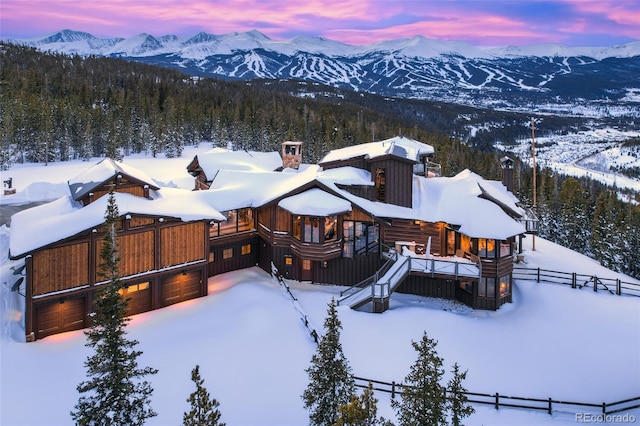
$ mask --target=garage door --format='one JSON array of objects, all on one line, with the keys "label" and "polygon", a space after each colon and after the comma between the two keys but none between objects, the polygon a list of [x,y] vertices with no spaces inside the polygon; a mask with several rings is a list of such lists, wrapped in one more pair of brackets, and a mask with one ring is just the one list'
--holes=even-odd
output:
[{"label": "garage door", "polygon": [[161,302],[162,306],[166,306],[199,297],[203,295],[202,276],[201,271],[197,270],[170,276],[162,279],[161,290]]},{"label": "garage door", "polygon": [[139,283],[130,285],[120,292],[128,301],[126,315],[128,316],[144,312],[151,310],[151,288],[149,282]]},{"label": "garage door", "polygon": [[75,298],[73,299],[67,299],[34,307],[35,329],[36,338],[38,339],[50,335],[84,328],[86,316],[85,309],[85,298]]}]

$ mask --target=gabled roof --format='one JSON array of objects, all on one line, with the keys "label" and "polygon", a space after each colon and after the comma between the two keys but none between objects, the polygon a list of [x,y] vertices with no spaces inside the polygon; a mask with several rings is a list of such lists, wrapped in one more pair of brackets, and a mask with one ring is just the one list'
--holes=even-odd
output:
[{"label": "gabled roof", "polygon": [[282,166],[282,159],[278,152],[234,151],[221,148],[215,148],[202,154],[195,156],[191,163],[187,167],[188,171],[193,174],[199,169],[203,171],[208,182],[214,180],[220,170],[255,171],[253,172],[266,171],[274,171]]},{"label": "gabled roof", "polygon": [[360,157],[370,160],[378,157],[389,156],[393,156],[404,160],[408,160],[414,162],[419,162],[422,156],[430,155],[434,153],[434,147],[415,140],[402,136],[399,136],[382,141],[374,142],[351,146],[330,151],[320,162],[319,165],[352,159]]},{"label": "gabled roof", "polygon": [[138,182],[143,186],[147,185],[150,189],[157,190],[159,188],[151,178],[145,173],[135,168],[116,161],[110,158],[105,158],[84,172],[72,179],[68,180],[69,189],[72,197],[76,201],[80,199],[113,178],[119,176],[125,176],[131,181]]},{"label": "gabled roof", "polygon": [[[99,226],[103,224],[108,201],[108,197],[102,197],[84,207],[69,195],[52,202],[21,211],[13,215],[12,219],[9,248],[12,257],[20,257],[33,251]],[[205,201],[200,191],[195,191],[167,188],[163,188],[153,194],[153,199],[139,197],[126,193],[114,193],[120,216],[135,215],[175,218],[185,221],[204,220],[225,220],[225,217]]]}]

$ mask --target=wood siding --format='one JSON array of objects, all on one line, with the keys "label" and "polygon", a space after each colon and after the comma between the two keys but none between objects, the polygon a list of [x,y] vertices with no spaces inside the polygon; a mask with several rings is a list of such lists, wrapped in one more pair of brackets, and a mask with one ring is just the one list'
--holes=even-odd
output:
[{"label": "wood siding", "polygon": [[434,297],[446,299],[456,299],[456,289],[458,285],[457,281],[452,279],[438,278],[434,278],[416,273],[413,273],[401,283],[397,289],[398,292],[418,295],[428,297]]},{"label": "wood siding", "polygon": [[[258,264],[259,248],[259,240],[257,236],[253,235],[244,235],[240,238],[235,238],[215,239],[210,242],[210,251],[214,260],[209,262],[208,271],[208,275],[212,276],[223,273],[251,267]],[[242,255],[242,248],[247,245],[250,246],[250,253]],[[225,260],[223,255],[226,250],[231,250],[232,256]]]},{"label": "wood siding", "polygon": [[377,253],[368,255],[358,256],[351,258],[343,258],[341,257],[327,261],[327,268],[324,268],[320,262],[314,262],[313,267],[313,281],[317,283],[351,286],[373,275],[382,266],[384,262]]},{"label": "wood siding", "polygon": [[80,242],[82,243],[71,244],[50,248],[33,253],[33,295],[35,296],[68,289],[88,284],[89,280],[89,242]]},{"label": "wood siding", "polygon": [[371,160],[369,169],[374,180],[375,178],[375,169],[380,168],[385,169],[385,202],[399,206],[412,207],[413,163],[406,161],[402,161],[395,158],[387,158],[379,160]]},{"label": "wood siding", "polygon": [[181,224],[160,229],[161,240],[160,257],[160,268],[206,259],[203,241],[205,237],[205,224],[202,222],[189,222],[191,223]]},{"label": "wood siding", "polygon": [[[139,232],[132,234],[122,234],[117,236],[117,242],[120,259],[119,265],[119,272],[122,277],[150,271],[154,269],[154,255],[155,239],[154,230]],[[97,266],[95,282],[103,281],[106,279],[102,274],[100,265],[102,264],[101,251],[104,241],[101,239],[96,241],[95,260]]]}]

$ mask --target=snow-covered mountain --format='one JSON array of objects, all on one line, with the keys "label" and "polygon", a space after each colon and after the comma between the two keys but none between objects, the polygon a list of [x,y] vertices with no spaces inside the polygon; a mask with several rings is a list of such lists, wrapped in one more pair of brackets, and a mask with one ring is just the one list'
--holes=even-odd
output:
[{"label": "snow-covered mountain", "polygon": [[144,33],[128,38],[98,38],[88,33],[64,30],[43,38],[15,41],[28,44],[42,50],[73,54],[118,57],[180,69],[188,74],[229,79],[298,79],[361,91],[393,96],[428,99],[517,110],[523,105],[544,104],[550,107],[579,102],[589,104],[621,104],[637,111],[637,102],[627,96],[640,88],[640,41],[619,46],[603,47],[570,47],[558,45],[507,46],[486,48],[463,42],[431,40],[421,36],[387,41],[366,45],[350,45],[318,37],[297,37],[286,40],[274,40],[257,31],[216,35],[203,32],[190,37],[165,36],[157,37]]}]

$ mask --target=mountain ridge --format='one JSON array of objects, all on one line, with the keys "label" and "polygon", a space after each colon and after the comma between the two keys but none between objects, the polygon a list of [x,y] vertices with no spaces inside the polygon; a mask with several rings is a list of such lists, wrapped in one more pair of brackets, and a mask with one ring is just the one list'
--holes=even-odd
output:
[{"label": "mountain ridge", "polygon": [[68,54],[114,57],[177,69],[188,75],[233,80],[273,79],[282,80],[302,80],[360,92],[379,94],[383,96],[433,100],[448,103],[518,112],[583,116],[606,118],[614,108],[617,114],[635,119],[640,117],[637,93],[640,89],[640,41],[610,47],[570,47],[554,44],[523,46],[479,47],[465,42],[432,40],[421,36],[391,40],[365,45],[351,45],[320,37],[300,36],[285,40],[274,40],[256,30],[218,35],[203,32],[190,36],[165,35],[158,38],[144,32],[128,38],[98,38],[86,32],[63,30],[41,38],[14,41],[42,50]]},{"label": "mountain ridge", "polygon": [[[483,47],[460,41],[444,41],[427,38],[419,35],[406,38],[392,39],[370,44],[352,45],[321,37],[299,36],[283,40],[274,40],[259,31],[235,32],[217,35],[204,32],[200,32],[194,35],[181,37],[170,34],[157,37],[144,32],[127,38],[119,37],[98,38],[89,33],[68,29],[64,29],[43,37],[28,39],[16,39],[11,41],[21,43],[40,48],[49,45],[54,50],[62,53],[97,54],[106,56],[116,53],[135,53],[131,51],[114,52],[107,48],[100,49],[95,45],[82,46],[78,43],[89,40],[102,46],[112,46],[122,43],[134,46],[142,35],[147,43],[152,40],[153,44],[135,54],[154,55],[169,51],[176,53],[177,48],[190,46],[194,44],[232,42],[237,46],[236,50],[262,48],[280,53],[290,54],[295,51],[309,53],[323,53],[329,56],[344,56],[365,54],[374,51],[382,51],[402,53],[408,56],[427,58],[445,54],[456,54],[469,58],[505,58],[517,56],[559,57],[569,57],[584,56],[599,60],[613,57],[624,58],[640,56],[640,40],[620,45],[601,47],[572,47],[559,44],[538,44],[522,46],[507,45],[503,46]],[[72,46],[56,46],[56,43],[66,44],[77,43]],[[252,43],[254,45],[243,45],[242,41]]]}]

